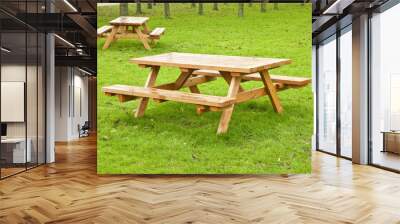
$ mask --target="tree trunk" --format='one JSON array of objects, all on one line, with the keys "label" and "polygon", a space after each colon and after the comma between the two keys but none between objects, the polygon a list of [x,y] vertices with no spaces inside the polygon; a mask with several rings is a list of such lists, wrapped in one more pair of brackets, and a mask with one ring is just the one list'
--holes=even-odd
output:
[{"label": "tree trunk", "polygon": [[266,8],[267,10],[266,5],[266,0],[261,0],[261,4],[260,2],[261,6],[261,12],[264,13],[267,11]]},{"label": "tree trunk", "polygon": [[280,9],[278,7],[278,3],[274,3],[274,9],[276,10]]},{"label": "tree trunk", "polygon": [[128,3],[120,3],[120,16],[127,16],[128,14]]},{"label": "tree trunk", "polygon": [[213,6],[213,10],[218,11],[218,3],[214,3]]},{"label": "tree trunk", "polygon": [[244,15],[244,3],[237,3],[239,4],[238,7],[239,5],[238,10],[238,15],[239,17],[243,17]]},{"label": "tree trunk", "polygon": [[169,3],[164,3],[164,17],[167,19],[171,18],[170,15],[170,10]]},{"label": "tree trunk", "polygon": [[141,5],[141,4],[140,0],[135,0],[136,4],[136,15],[138,15],[142,14]]},{"label": "tree trunk", "polygon": [[198,3],[198,7],[199,5],[198,9],[198,13],[199,15],[203,15],[204,14],[203,3]]}]

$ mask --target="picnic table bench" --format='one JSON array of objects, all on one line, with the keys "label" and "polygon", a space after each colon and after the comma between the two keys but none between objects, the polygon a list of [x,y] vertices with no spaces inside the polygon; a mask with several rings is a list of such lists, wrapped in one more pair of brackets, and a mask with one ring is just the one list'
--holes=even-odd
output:
[{"label": "picnic table bench", "polygon": [[[200,114],[209,111],[222,111],[217,133],[219,134],[227,132],[228,127],[235,104],[261,97],[267,95],[271,101],[274,109],[277,113],[281,113],[283,109],[276,92],[287,89],[304,87],[312,81],[308,78],[284,76],[273,76],[269,75],[269,70],[291,63],[289,59],[229,56],[200,54],[178,53],[169,53],[132,59],[129,62],[137,64],[141,67],[151,69],[144,87],[124,85],[115,85],[103,87],[103,91],[106,95],[115,96],[122,102],[138,99],[140,99],[139,105],[135,113],[135,117],[139,117],[143,116],[150,98],[158,102],[174,101],[193,104],[197,105],[197,113]],[[201,94],[198,85],[212,81],[221,76],[229,86],[228,92],[226,96],[218,96]],[[168,83],[155,86],[155,82],[161,66],[179,68],[181,72],[175,82]],[[240,84],[247,81],[261,81],[265,86],[246,91]],[[189,88],[190,92],[181,92],[180,89],[185,87]]]},{"label": "picnic table bench", "polygon": [[121,16],[111,21],[109,25],[103,26],[97,29],[97,37],[105,37],[107,38],[103,46],[103,49],[107,49],[113,41],[122,38],[132,38],[139,39],[143,44],[146,49],[150,50],[151,48],[149,42],[154,44],[161,36],[165,32],[165,28],[161,27],[158,27],[151,31],[149,29],[147,25],[149,18],[147,17],[139,17]]}]

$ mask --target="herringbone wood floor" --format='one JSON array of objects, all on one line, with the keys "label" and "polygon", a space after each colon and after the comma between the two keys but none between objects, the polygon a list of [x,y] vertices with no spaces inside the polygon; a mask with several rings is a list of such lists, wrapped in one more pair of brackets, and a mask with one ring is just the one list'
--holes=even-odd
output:
[{"label": "herringbone wood floor", "polygon": [[0,181],[0,223],[173,223],[382,223],[400,223],[400,175],[371,167],[353,165],[348,161],[320,153],[313,153],[313,174],[281,176],[275,175],[253,176],[139,176],[124,175],[116,176],[96,176],[96,147],[95,138],[90,138],[66,145],[61,144],[57,146],[57,163],[40,167],[22,174]]}]

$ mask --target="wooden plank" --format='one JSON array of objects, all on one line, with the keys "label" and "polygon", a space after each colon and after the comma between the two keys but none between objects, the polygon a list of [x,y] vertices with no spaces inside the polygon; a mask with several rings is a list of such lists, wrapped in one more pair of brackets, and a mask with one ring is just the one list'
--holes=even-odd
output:
[{"label": "wooden plank", "polygon": [[[309,78],[292,76],[276,75],[270,75],[271,80],[275,83],[279,83],[291,86],[296,86],[300,87],[308,85],[310,82],[311,84],[311,79]],[[253,73],[242,77],[242,79],[252,81],[262,81],[262,79],[259,73]]]},{"label": "wooden plank", "polygon": [[292,86],[305,86],[311,83],[311,79],[310,78],[300,77],[289,76],[275,75],[271,75],[271,80],[275,83],[279,83]]},{"label": "wooden plank", "polygon": [[156,39],[160,39],[160,37],[163,33],[164,35],[165,29],[166,28],[161,27],[163,28],[158,27],[154,29],[149,35],[150,38]]},{"label": "wooden plank", "polygon": [[194,70],[193,74],[206,76],[215,77],[221,77],[221,75],[219,71],[213,70],[200,69],[195,71]]},{"label": "wooden plank", "polygon": [[274,109],[277,113],[281,113],[283,110],[279,99],[276,93],[276,90],[271,79],[269,75],[268,70],[263,70],[265,71],[260,72],[264,85],[266,88],[267,92],[272,104]]},{"label": "wooden plank", "polygon": [[188,79],[183,86],[183,87],[187,87],[201,84],[216,80],[216,78],[211,77],[199,76],[197,77],[193,77]]},{"label": "wooden plank", "polygon": [[134,96],[122,95],[117,95],[119,101],[121,102],[125,102],[137,99],[138,98]]},{"label": "wooden plank", "polygon": [[[140,40],[139,36],[135,33],[119,33],[121,34],[116,34],[116,38],[119,39],[136,39]],[[144,35],[145,37],[147,36],[145,35]]]},{"label": "wooden plank", "polygon": [[[311,78],[293,76],[275,75],[270,75],[271,80],[275,83],[280,83],[290,87],[302,87],[307,85],[311,83]],[[212,77],[221,77],[220,73],[218,71],[210,70],[197,70],[192,74],[201,75]],[[242,81],[262,81],[262,79],[259,73],[251,73],[253,74],[243,75],[242,77]]]},{"label": "wooden plank", "polygon": [[[210,77],[200,76],[196,76],[198,77],[192,77],[188,79],[187,80],[183,85],[182,88],[187,87],[189,87],[201,84],[215,80],[216,80],[216,78]],[[164,89],[168,89],[170,90],[175,89],[175,82],[170,82],[172,83],[168,83],[156,86],[154,88]]]},{"label": "wooden plank", "polygon": [[102,36],[103,34],[112,30],[112,26],[108,25],[104,26],[103,26],[97,29],[97,36]]},{"label": "wooden plank", "polygon": [[111,25],[122,25],[137,26],[141,25],[147,22],[150,19],[147,17],[138,17],[126,16],[122,16],[115,19],[110,22]]},{"label": "wooden plank", "polygon": [[142,87],[123,85],[112,85],[114,86],[103,87],[103,92],[107,93],[111,93],[117,95],[121,95],[141,97],[144,99],[152,98],[164,100],[168,100],[186,103],[204,105],[208,106],[221,107],[225,107],[231,105],[235,100],[234,98],[217,96],[207,95],[194,93],[182,92],[174,90],[166,90],[147,87]]},{"label": "wooden plank", "polygon": [[221,71],[225,71],[239,73],[252,73],[267,69],[275,68],[287,64],[291,63],[291,60],[287,59],[266,58],[252,57],[232,56],[216,55],[201,54],[179,53],[174,52],[131,59],[129,62],[144,65],[149,65],[164,66],[195,69],[205,69]]},{"label": "wooden plank", "polygon": [[[201,76],[197,76],[199,77],[192,77],[187,80],[183,85],[181,88],[188,87],[196,86],[196,85],[204,83],[215,80],[215,78],[211,77]],[[176,84],[175,82],[171,82],[171,83],[162,84],[155,87],[153,88],[172,90],[176,90]],[[154,99],[155,102],[161,103],[165,102],[165,100]]]},{"label": "wooden plank", "polygon": [[[228,129],[229,123],[230,122],[234,107],[234,104],[230,105],[230,106],[223,110],[221,116],[217,132],[217,134],[221,134],[226,133]],[[230,85],[227,96],[229,98],[236,98],[236,96],[238,93],[240,85],[241,79],[241,77],[239,76],[233,76],[231,80]]]},{"label": "wooden plank", "polygon": [[[254,99],[264,96],[268,94],[268,91],[264,88],[266,87],[260,87],[262,88],[258,88],[250,90],[249,90],[242,92],[240,92],[237,94],[235,103],[240,103],[248,101]],[[278,83],[274,83],[274,85],[277,91],[280,91],[288,89],[285,85]]]},{"label": "wooden plank", "polygon": [[[148,88],[154,86],[156,80],[160,67],[154,66],[156,67],[152,67],[145,84],[145,88]],[[149,99],[148,98],[144,96],[141,100],[137,109],[135,113],[135,117],[140,117],[144,115],[145,110],[146,110]],[[125,95],[127,94],[123,94],[121,95]],[[137,95],[133,95],[131,96],[135,96]]]},{"label": "wooden plank", "polygon": [[260,87],[262,88],[259,88],[242,92],[238,93],[236,97],[236,101],[234,102],[239,103],[246,102],[246,101],[257,98],[264,96],[267,94],[267,89],[266,91],[265,87]]}]

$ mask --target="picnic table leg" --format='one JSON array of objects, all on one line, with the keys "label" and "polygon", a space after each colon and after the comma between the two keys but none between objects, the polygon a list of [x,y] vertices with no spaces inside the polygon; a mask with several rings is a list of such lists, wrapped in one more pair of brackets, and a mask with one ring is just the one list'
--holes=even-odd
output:
[{"label": "picnic table leg", "polygon": [[275,111],[275,112],[280,113],[283,111],[281,104],[276,92],[277,92],[275,87],[272,81],[268,72],[268,70],[265,70],[260,72],[261,77],[270,99],[272,104]]},{"label": "picnic table leg", "polygon": [[138,26],[135,26],[134,29],[139,38],[143,44],[145,48],[145,49],[150,50],[151,48],[147,40],[148,40],[147,37],[146,35],[145,37],[145,33],[144,35]]},{"label": "picnic table leg", "polygon": [[119,26],[119,28],[115,39],[119,38],[118,37],[117,35],[119,34],[121,37],[125,35],[127,32],[127,26]]},{"label": "picnic table leg", "polygon": [[[196,105],[196,112],[199,116],[200,115],[205,112],[209,109],[207,106],[201,105]],[[190,86],[189,89],[192,93],[196,93],[200,94],[200,91],[198,87],[196,86],[198,85],[193,85],[195,86]]]},{"label": "picnic table leg", "polygon": [[[234,107],[234,103],[223,110],[221,116],[218,129],[217,132],[217,134],[222,134],[227,132],[230,120],[233,112]],[[237,76],[233,76],[231,79],[227,97],[236,97],[237,93],[238,93],[241,81],[241,76],[239,75]]]},{"label": "picnic table leg", "polygon": [[[181,69],[181,73],[174,83],[174,85],[173,86],[168,88],[168,89],[173,90],[177,90],[181,89],[187,80],[189,79],[193,72],[193,70],[191,70]],[[168,100],[166,100],[158,99],[154,99],[154,101],[159,102],[164,102]]]},{"label": "picnic table leg", "polygon": [[[175,90],[179,90],[192,75],[193,77],[193,71],[195,70],[190,70],[182,69],[181,72],[181,74],[175,82]],[[207,107],[202,105],[197,105],[197,109],[196,110],[197,114],[200,114],[206,111],[207,109]],[[197,85],[193,86],[190,86],[189,89],[192,93],[200,93],[200,91],[197,86]]]},{"label": "picnic table leg", "polygon": [[108,36],[105,43],[103,47],[103,49],[107,49],[110,45],[113,40],[114,40],[117,33],[119,29],[119,26],[114,25],[110,34],[109,36],[108,34]]},{"label": "picnic table leg", "polygon": [[143,33],[148,34],[149,34],[149,29],[146,23],[144,23],[143,26]]},{"label": "picnic table leg", "polygon": [[[229,73],[228,72],[220,71],[219,71],[221,75],[227,83],[229,85],[231,81],[232,78],[231,77]],[[244,90],[243,88],[240,84],[239,86],[239,92],[245,91]]]},{"label": "picnic table leg", "polygon": [[177,78],[175,82],[175,86],[174,89],[177,90],[181,89],[182,87],[189,78],[191,77],[194,70],[189,69],[187,70],[185,69],[181,69],[181,73],[179,77]]},{"label": "picnic table leg", "polygon": [[[153,66],[148,76],[147,80],[145,84],[145,87],[153,87],[155,83],[160,67],[158,66]],[[135,116],[136,118],[141,117],[143,116],[147,106],[149,99],[148,97],[144,97],[140,100],[138,108],[136,109]]]}]

